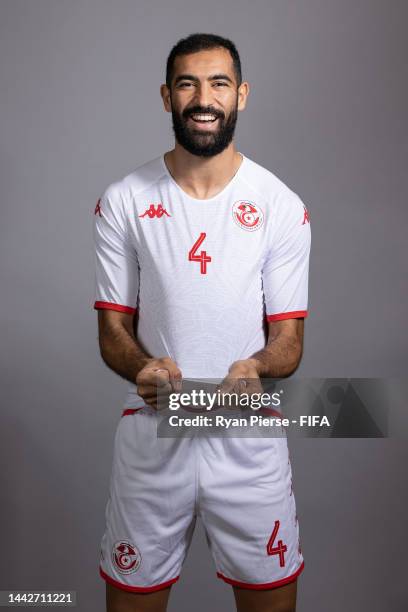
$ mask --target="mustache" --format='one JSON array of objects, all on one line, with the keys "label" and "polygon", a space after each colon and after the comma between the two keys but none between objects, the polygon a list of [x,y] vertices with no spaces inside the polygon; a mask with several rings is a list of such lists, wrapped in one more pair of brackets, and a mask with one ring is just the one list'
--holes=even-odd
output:
[{"label": "mustache", "polygon": [[182,115],[184,119],[188,119],[191,115],[196,114],[212,114],[217,118],[224,119],[225,117],[224,113],[218,110],[214,109],[210,107],[202,107],[196,106],[194,107],[188,108],[183,111]]}]

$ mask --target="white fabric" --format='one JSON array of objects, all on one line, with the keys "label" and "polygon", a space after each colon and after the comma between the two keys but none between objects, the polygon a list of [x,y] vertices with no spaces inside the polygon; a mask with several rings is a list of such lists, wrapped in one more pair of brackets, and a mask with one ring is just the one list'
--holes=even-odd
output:
[{"label": "white fabric", "polygon": [[[299,540],[299,530],[286,437],[270,438],[208,438],[204,437],[180,438],[157,438],[157,413],[146,406],[135,413],[121,417],[116,433],[109,500],[106,509],[107,526],[101,542],[100,567],[104,578],[119,588],[130,590],[153,590],[178,579],[191,541],[197,516],[201,519],[217,572],[226,580],[246,584],[250,588],[272,588],[291,581],[302,571],[304,562]],[[267,548],[276,524],[278,528],[271,546],[276,549],[281,541],[282,557]]]},{"label": "white fabric", "polygon": [[[164,157],[160,156],[137,169],[122,180],[109,186],[101,198],[95,213],[96,282],[95,308],[123,309],[130,314],[138,310],[138,340],[149,354],[155,357],[169,356],[177,363],[185,378],[223,378],[232,362],[248,357],[265,345],[265,314],[269,320],[307,315],[310,226],[306,209],[300,198],[272,173],[245,156],[236,174],[222,192],[210,199],[198,200],[185,193],[172,178],[165,165]],[[143,400],[137,395],[135,385],[130,384],[125,407],[143,406]],[[203,240],[189,261],[189,254],[203,233]],[[210,257],[211,261],[195,261],[194,257],[202,259]]]}]

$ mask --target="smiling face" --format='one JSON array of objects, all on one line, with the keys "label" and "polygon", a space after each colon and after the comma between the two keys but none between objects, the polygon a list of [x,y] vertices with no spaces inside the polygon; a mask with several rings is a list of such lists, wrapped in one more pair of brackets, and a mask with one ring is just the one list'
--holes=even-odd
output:
[{"label": "smiling face", "polygon": [[162,85],[161,91],[166,111],[172,112],[173,128],[177,142],[191,154],[203,157],[211,157],[220,153],[232,142],[237,119],[237,112],[245,107],[248,90],[248,84],[244,82],[238,87],[232,59],[228,49],[217,48],[176,57],[172,76],[171,91],[166,85]]}]

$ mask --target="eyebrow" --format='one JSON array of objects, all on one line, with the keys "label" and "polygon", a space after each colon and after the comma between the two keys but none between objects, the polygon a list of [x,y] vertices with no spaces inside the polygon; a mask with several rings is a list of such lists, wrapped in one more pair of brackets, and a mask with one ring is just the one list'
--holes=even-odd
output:
[{"label": "eyebrow", "polygon": [[[189,74],[183,74],[178,76],[177,76],[174,83],[175,85],[181,81],[185,80],[189,80],[197,82],[199,80],[196,76]],[[225,80],[233,84],[232,80],[228,75],[224,74],[216,74],[209,77],[208,76],[208,80]]]}]

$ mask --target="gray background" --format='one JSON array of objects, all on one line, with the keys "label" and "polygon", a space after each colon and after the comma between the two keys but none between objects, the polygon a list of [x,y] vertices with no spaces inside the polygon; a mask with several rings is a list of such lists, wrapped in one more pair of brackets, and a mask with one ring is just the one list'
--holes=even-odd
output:
[{"label": "gray background", "polygon": [[[244,74],[252,86],[248,107],[239,117],[238,149],[279,176],[300,195],[310,209],[313,235],[310,286],[310,315],[306,325],[305,354],[298,376],[398,377],[406,374],[406,273],[405,269],[407,132],[406,127],[407,2],[400,0],[241,0],[203,1],[2,0],[0,5],[1,123],[1,264],[2,371],[1,454],[2,459],[0,589],[77,589],[80,611],[102,611],[105,587],[96,570],[111,468],[113,436],[127,385],[103,365],[97,350],[96,313],[92,310],[93,288],[92,214],[97,198],[109,183],[173,146],[169,115],[163,112],[159,91],[169,48],[181,37],[195,31],[211,31],[233,38],[241,52]],[[305,565],[299,584],[299,612],[403,611],[407,607],[406,516],[407,495],[405,469],[408,454],[405,440],[295,440],[290,446]],[[215,578],[215,570],[199,526],[179,584],[174,587],[169,610],[233,610],[231,588]]]}]

